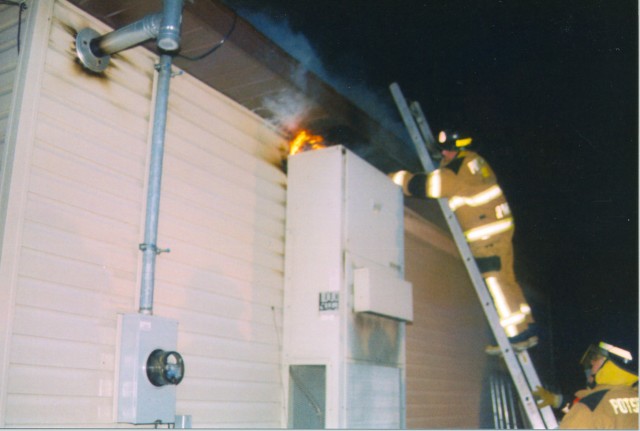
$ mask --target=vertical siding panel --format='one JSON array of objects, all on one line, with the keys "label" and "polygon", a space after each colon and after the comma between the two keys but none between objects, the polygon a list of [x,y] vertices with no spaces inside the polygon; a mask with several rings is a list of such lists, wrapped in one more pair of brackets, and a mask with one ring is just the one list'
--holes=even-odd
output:
[{"label": "vertical siding panel", "polygon": [[409,212],[405,217],[405,251],[406,279],[413,283],[415,321],[407,327],[407,427],[411,429],[450,428],[479,428],[482,382],[486,355],[483,348],[490,340],[478,328],[488,328],[481,305],[458,254],[454,243],[430,223]]},{"label": "vertical siding panel", "polygon": [[[10,362],[11,347],[13,343],[12,327],[18,280],[17,270],[20,258],[20,246],[28,180],[30,155],[34,140],[33,121],[37,113],[40,84],[43,72],[43,60],[46,49],[52,6],[52,2],[37,2],[26,0],[27,8],[24,18],[21,38],[21,53],[17,56],[17,30],[14,37],[2,42],[3,59],[0,65],[3,75],[2,80],[5,94],[11,93],[11,97],[4,97],[3,102],[0,141],[1,146],[0,167],[0,287],[0,370],[0,426],[6,426],[8,417]],[[14,17],[9,19],[12,25],[18,21],[12,21],[16,16],[14,7],[2,5],[2,23],[6,23],[7,13]],[[9,34],[4,32],[3,38]]]}]

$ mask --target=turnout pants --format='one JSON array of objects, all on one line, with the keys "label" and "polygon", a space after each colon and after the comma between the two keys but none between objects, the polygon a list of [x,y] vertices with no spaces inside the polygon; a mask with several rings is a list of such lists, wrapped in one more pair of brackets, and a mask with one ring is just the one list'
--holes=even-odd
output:
[{"label": "turnout pants", "polygon": [[478,241],[469,243],[471,251],[475,258],[492,298],[502,325],[508,337],[513,337],[526,330],[529,324],[534,322],[531,314],[531,310],[525,298],[521,287],[516,280],[513,266],[514,262],[512,240],[514,230],[509,230],[483,241]]}]

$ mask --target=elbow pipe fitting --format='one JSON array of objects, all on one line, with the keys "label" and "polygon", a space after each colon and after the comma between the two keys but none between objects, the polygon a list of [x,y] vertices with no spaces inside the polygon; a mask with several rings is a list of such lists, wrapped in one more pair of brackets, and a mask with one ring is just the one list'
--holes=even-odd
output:
[{"label": "elbow pipe fitting", "polygon": [[165,52],[173,52],[178,50],[180,45],[180,31],[182,18],[183,0],[164,0],[162,18],[157,36],[158,43],[158,47]]},{"label": "elbow pipe fitting", "polygon": [[106,69],[109,63],[110,55],[123,51],[153,38],[157,38],[159,48],[164,51],[170,52],[178,50],[180,43],[180,29],[182,17],[183,0],[165,0],[163,12],[149,15],[140,20],[101,36],[95,30],[88,28],[81,30],[76,37],[76,52],[83,66],[94,72],[100,73]]}]

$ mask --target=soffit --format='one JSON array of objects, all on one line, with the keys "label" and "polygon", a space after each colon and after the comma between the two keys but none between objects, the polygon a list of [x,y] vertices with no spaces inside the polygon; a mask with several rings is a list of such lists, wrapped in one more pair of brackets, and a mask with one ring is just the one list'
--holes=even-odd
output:
[{"label": "soffit", "polygon": [[[303,128],[324,136],[332,143],[344,145],[383,171],[388,172],[400,169],[419,169],[416,157],[397,136],[388,131],[370,116],[314,74],[308,71],[297,61],[241,17],[237,17],[235,27],[231,35],[215,53],[198,61],[190,61],[180,57],[175,57],[174,64],[211,87],[221,92],[282,129],[284,133],[294,133]],[[186,0],[183,15],[181,49],[180,54],[191,57],[197,56],[205,52],[223,38],[233,26],[235,13],[218,0]],[[74,4],[114,28],[120,28],[162,8],[162,0],[133,1],[129,0],[69,0]],[[283,99],[295,101],[306,108],[297,110],[279,103],[274,106],[273,101]],[[276,111],[280,109],[292,110],[286,120]],[[150,42],[145,45],[155,51],[155,44]]]}]

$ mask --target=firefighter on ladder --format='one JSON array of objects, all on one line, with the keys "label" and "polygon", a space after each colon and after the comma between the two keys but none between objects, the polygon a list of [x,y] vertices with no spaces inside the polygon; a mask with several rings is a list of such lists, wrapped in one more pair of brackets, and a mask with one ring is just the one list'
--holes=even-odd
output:
[{"label": "firefighter on ladder", "polygon": [[[405,195],[418,197],[441,198],[448,198],[448,205],[455,214],[490,293],[499,316],[501,325],[515,350],[521,351],[536,345],[538,341],[536,329],[530,308],[516,279],[513,267],[513,253],[512,240],[514,229],[514,222],[508,204],[491,167],[480,155],[468,149],[473,139],[465,134],[445,130],[439,133],[438,139],[443,157],[439,168],[430,173],[413,173],[402,171],[390,174],[390,178],[401,187]],[[496,346],[487,346],[486,353],[495,355],[500,354],[500,348]]]}]

